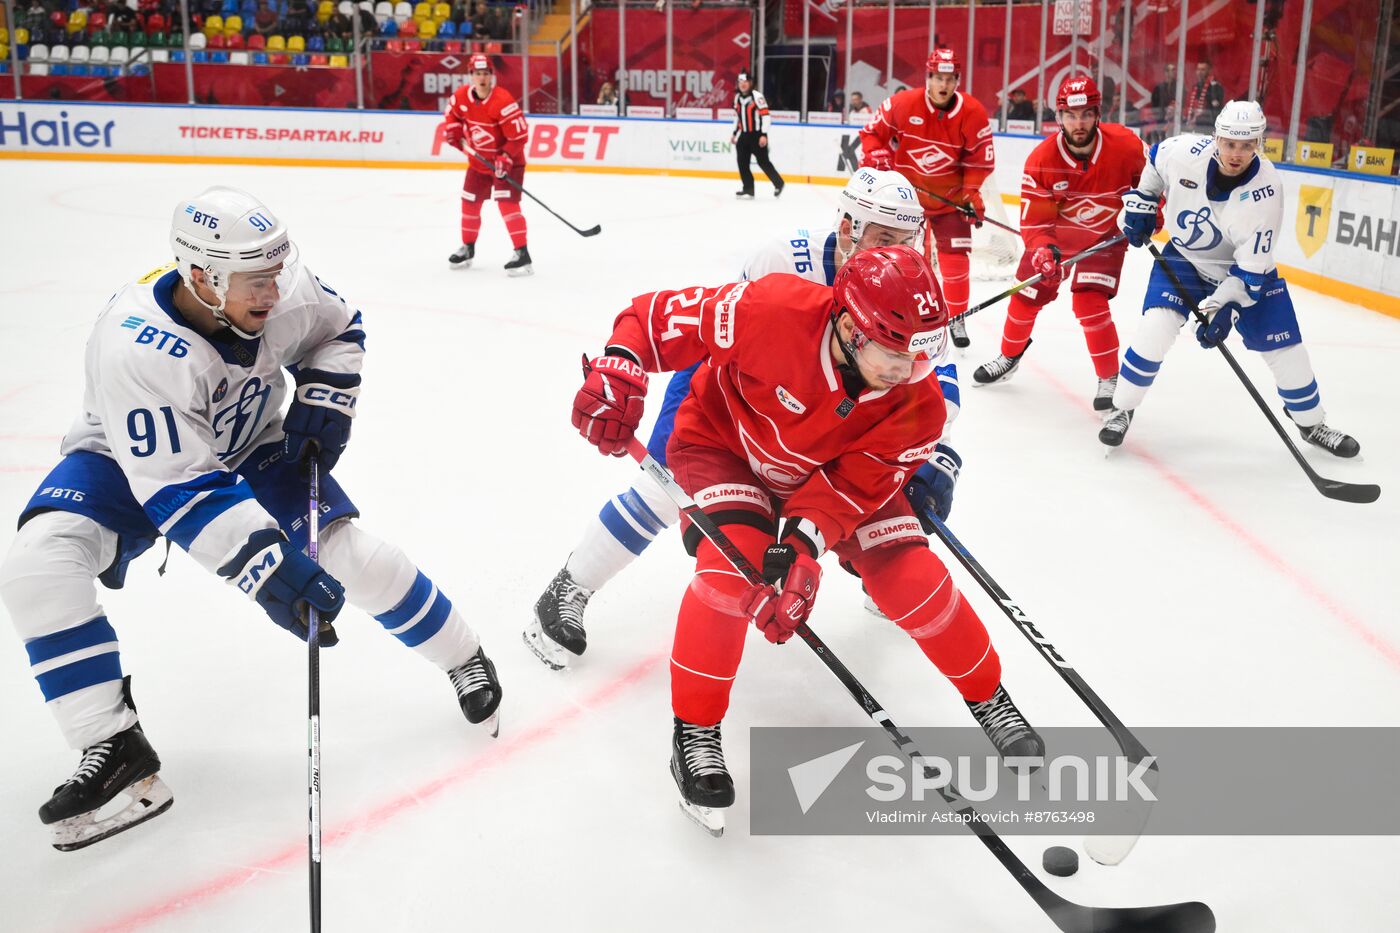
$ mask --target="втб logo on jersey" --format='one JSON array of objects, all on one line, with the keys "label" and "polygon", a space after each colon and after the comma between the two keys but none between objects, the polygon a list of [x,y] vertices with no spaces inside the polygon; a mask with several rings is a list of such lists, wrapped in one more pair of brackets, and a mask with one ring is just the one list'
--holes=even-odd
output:
[{"label": "\u0432\u0442\u0431 logo on jersey", "polygon": [[216,412],[212,424],[217,439],[225,439],[224,448],[216,455],[223,461],[238,454],[251,442],[258,432],[270,393],[271,387],[263,384],[259,378],[253,376],[243,386],[236,400],[230,405]]},{"label": "\u0432\u0442\u0431 logo on jersey", "polygon": [[1221,231],[1212,223],[1210,206],[1205,206],[1196,211],[1184,210],[1177,216],[1176,224],[1187,234],[1185,239],[1175,236],[1171,240],[1172,244],[1180,248],[1201,251],[1211,250],[1220,243],[1223,238]]}]

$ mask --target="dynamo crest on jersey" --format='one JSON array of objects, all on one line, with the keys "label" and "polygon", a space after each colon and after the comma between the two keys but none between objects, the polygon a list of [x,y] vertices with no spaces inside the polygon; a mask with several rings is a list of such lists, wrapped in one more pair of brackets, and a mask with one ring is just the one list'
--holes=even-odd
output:
[{"label": "dynamo crest on jersey", "polygon": [[1176,226],[1187,232],[1185,239],[1178,236],[1172,238],[1171,243],[1181,249],[1203,251],[1211,250],[1222,241],[1223,235],[1220,230],[1212,221],[1212,212],[1210,206],[1204,206],[1196,210],[1184,210],[1176,217]]}]

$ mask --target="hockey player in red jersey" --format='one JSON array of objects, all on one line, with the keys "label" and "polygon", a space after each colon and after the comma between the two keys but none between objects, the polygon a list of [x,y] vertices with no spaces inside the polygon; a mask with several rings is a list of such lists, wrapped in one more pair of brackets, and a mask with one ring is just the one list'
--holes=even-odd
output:
[{"label": "hockey player in red jersey", "polygon": [[[918,189],[928,228],[924,255],[931,259],[936,244],[938,271],[951,320],[950,328],[955,346],[966,347],[969,343],[961,315],[968,309],[973,222],[980,226],[986,212],[980,188],[995,166],[992,132],[984,106],[974,98],[958,91],[960,61],[952,49],[937,48],[928,57],[925,89],[906,89],[887,98],[871,120],[860,132],[864,166],[898,170]],[[933,194],[965,206],[962,210]]]},{"label": "hockey player in red jersey", "polygon": [[985,628],[928,545],[909,497],[900,491],[923,462],[952,454],[941,441],[947,410],[933,369],[946,350],[948,316],[938,284],[918,250],[901,245],[859,251],[838,271],[833,288],[783,273],[720,287],[658,292],[640,296],[618,317],[604,355],[585,364],[585,381],[574,402],[574,426],[604,453],[622,455],[642,415],[648,372],[675,370],[703,361],[678,412],[666,455],[677,480],[772,584],[751,587],[694,525],[685,526],[684,541],[697,563],[679,613],[671,661],[674,724],[672,769],[689,811],[703,826],[734,801],[733,784],[721,753],[720,728],[750,622],[774,643],[784,643],[809,615],[822,574],[817,560],[829,549],[860,577],[878,607],[905,631],[961,694],[1001,755],[1040,755],[1044,745],[1002,688],[999,658]]},{"label": "hockey player in red jersey", "polygon": [[[522,110],[510,93],[500,86],[493,86],[493,70],[488,56],[474,53],[470,61],[471,83],[456,89],[439,130],[445,142],[470,156],[461,201],[461,247],[448,258],[453,268],[467,268],[472,262],[481,223],[482,204],[489,199],[498,205],[515,253],[504,267],[511,276],[532,274],[532,261],[528,251],[526,220],[520,208],[521,195],[518,186],[523,184],[528,127]],[[471,158],[471,152],[485,162]]]},{"label": "hockey player in red jersey", "polygon": [[[1056,107],[1060,132],[1037,145],[1025,162],[1021,195],[1021,233],[1026,246],[1017,276],[1021,280],[1039,272],[1042,281],[1017,293],[1009,302],[1000,355],[975,370],[974,385],[986,385],[1010,378],[1029,344],[1038,311],[1056,297],[1062,276],[1059,260],[1115,236],[1124,193],[1137,186],[1146,162],[1146,150],[1140,138],[1123,125],[1100,122],[1101,93],[1091,77],[1066,78],[1057,92]],[[1111,409],[1118,368],[1118,337],[1108,304],[1118,291],[1127,243],[1121,242],[1074,265],[1069,279],[1073,310],[1081,326],[1098,382],[1093,404],[1096,410]]]}]

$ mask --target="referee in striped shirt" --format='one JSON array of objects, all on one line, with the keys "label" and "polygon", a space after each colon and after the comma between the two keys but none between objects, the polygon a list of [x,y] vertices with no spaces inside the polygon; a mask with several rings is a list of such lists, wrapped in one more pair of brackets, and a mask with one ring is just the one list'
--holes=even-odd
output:
[{"label": "referee in striped shirt", "polygon": [[736,122],[730,142],[735,145],[742,190],[736,192],[737,198],[754,198],[754,180],[750,167],[751,158],[756,158],[760,167],[775,187],[775,197],[780,195],[786,184],[769,159],[767,130],[769,117],[768,106],[761,92],[755,88],[751,75],[745,70],[737,75],[737,89],[734,100]]}]

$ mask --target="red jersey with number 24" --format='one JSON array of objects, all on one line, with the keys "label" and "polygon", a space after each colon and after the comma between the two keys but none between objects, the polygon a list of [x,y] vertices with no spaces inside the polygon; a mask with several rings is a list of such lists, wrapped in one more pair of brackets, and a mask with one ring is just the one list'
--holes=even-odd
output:
[{"label": "red jersey with number 24", "polygon": [[830,348],[832,289],[794,275],[772,274],[759,279],[716,287],[654,292],[638,297],[618,316],[609,345],[628,348],[649,372],[683,369],[698,361],[707,360],[692,379],[691,394],[677,411],[673,442],[723,448],[746,460],[759,481],[785,502],[784,516],[812,521],[829,547],[850,536],[861,522],[902,489],[905,479],[932,455],[947,416],[936,377],[882,391],[864,390],[855,401],[848,398]]}]

